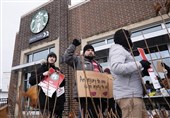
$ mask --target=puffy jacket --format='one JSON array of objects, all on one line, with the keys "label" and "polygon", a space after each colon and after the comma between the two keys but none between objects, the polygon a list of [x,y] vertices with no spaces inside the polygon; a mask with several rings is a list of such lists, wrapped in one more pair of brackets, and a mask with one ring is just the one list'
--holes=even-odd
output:
[{"label": "puffy jacket", "polygon": [[[83,57],[74,55],[74,53],[76,49],[76,47],[72,44],[70,44],[70,45],[66,50],[64,55],[65,59],[65,61],[68,65],[72,67],[76,70],[83,70],[83,66],[82,64],[84,63],[84,67],[86,71],[87,70],[93,71],[93,66],[92,62],[85,58],[84,57],[84,62],[83,61],[82,63],[82,58]],[[74,83],[75,84],[73,90],[73,97],[76,98],[78,97],[76,82],[75,80]],[[94,60],[92,61],[95,61],[97,63],[99,68],[100,72],[103,72],[102,69],[101,65]]]},{"label": "puffy jacket", "polygon": [[133,97],[141,97],[143,96],[142,79],[140,75],[141,70],[142,68],[142,64],[141,66],[140,62],[135,62],[131,54],[120,45],[119,44],[116,44],[112,45],[109,51],[109,64],[111,71],[112,76],[116,79],[114,80],[113,85],[113,92],[115,101],[117,99]]},{"label": "puffy jacket", "polygon": [[[32,86],[33,85],[37,84],[44,78],[43,73],[49,70],[50,67],[51,67],[56,70],[59,70],[59,68],[54,66],[49,66],[48,64],[42,64],[44,65],[40,65],[42,66],[38,68],[36,73],[34,72],[31,73],[31,77],[29,78],[29,82]],[[40,109],[44,109],[45,106],[46,98],[48,99],[47,101],[50,101],[48,102],[47,102],[46,109],[48,109],[48,107],[50,111],[53,111],[54,104],[56,99],[56,91],[52,96],[52,98],[48,97],[46,97],[45,93],[42,91],[41,87],[39,87],[40,91],[39,95]],[[55,112],[61,111],[64,110],[65,94],[65,93],[61,95],[62,96],[57,97],[57,101],[55,107]],[[63,87],[65,84],[65,80],[63,80],[63,81],[60,85],[60,87]],[[37,76],[37,81],[36,79]]]}]

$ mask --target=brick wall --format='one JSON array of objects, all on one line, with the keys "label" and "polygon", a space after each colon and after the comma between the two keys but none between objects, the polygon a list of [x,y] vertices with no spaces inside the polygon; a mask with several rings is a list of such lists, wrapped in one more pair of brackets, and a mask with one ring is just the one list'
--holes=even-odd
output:
[{"label": "brick wall", "polygon": [[8,111],[10,116],[14,115],[14,114],[15,110],[14,112],[16,101],[17,101],[16,97],[17,93],[16,89],[17,91],[18,81],[18,73],[16,72],[12,72],[11,75],[10,85],[9,89],[8,98],[8,105],[9,103],[8,107]]},{"label": "brick wall", "polygon": [[[14,52],[13,62],[12,66],[16,66],[20,64],[21,52],[23,50],[25,50],[31,48],[32,46],[36,46],[41,45],[41,43],[49,42],[53,40],[55,40],[59,37],[60,48],[59,52],[61,56],[62,55],[67,46],[68,32],[67,26],[68,24],[68,11],[67,0],[54,0],[48,4],[39,8],[36,10],[25,15],[21,18],[20,27],[19,31],[16,37],[15,43],[15,47]],[[35,35],[30,30],[30,25],[32,17],[40,10],[44,10],[43,9],[47,10],[49,14],[49,20],[47,25],[43,31],[49,31],[50,34],[48,38],[42,40],[31,44],[29,44],[29,38]],[[12,72],[16,74],[12,74],[10,83],[9,96],[9,103],[11,107],[9,107],[9,114],[14,115],[14,111],[16,100],[17,88],[18,76],[18,72]],[[68,103],[71,101],[67,101],[71,99],[69,99],[69,91],[67,90],[70,90],[69,86],[70,82],[66,80],[66,100],[65,111],[68,112],[69,110]],[[69,72],[68,66],[65,64],[66,65],[62,65],[61,68],[65,74],[67,79],[68,78]]]},{"label": "brick wall", "polygon": [[[85,38],[98,34],[112,30],[123,27],[124,26],[142,21],[148,19],[155,17],[155,12],[153,6],[154,2],[160,2],[163,7],[164,5],[166,0],[90,0],[90,2],[88,2],[79,7],[76,8],[69,11],[69,31],[69,38],[71,39],[76,37],[80,37]],[[162,14],[165,13],[165,9],[162,8],[161,11]]]},{"label": "brick wall", "polygon": [[[15,47],[13,61],[13,66],[19,65],[20,60],[21,51],[40,44],[45,42],[49,42],[58,38],[56,37],[60,37],[60,55],[62,55],[67,47],[72,41],[75,38],[85,38],[105,32],[112,30],[131,24],[135,23],[155,17],[155,12],[153,8],[153,3],[157,1],[153,0],[93,0],[75,8],[68,11],[67,0],[54,0],[54,1],[38,9],[37,10],[26,15],[21,18],[20,29],[18,34],[16,37]],[[49,13],[49,21],[47,26],[43,31],[50,31],[50,36],[47,38],[37,42],[30,45],[29,46],[28,39],[34,35],[30,30],[30,26],[31,19],[36,12],[42,9],[46,9]],[[69,67],[65,64],[60,65],[60,66],[66,76],[66,98],[65,109],[66,115],[71,108],[78,110],[78,105],[72,97],[72,90],[74,77],[74,73],[73,69]],[[10,85],[9,98],[10,105],[14,105],[16,99],[14,96],[16,93],[17,75],[12,74]],[[166,0],[159,0],[163,6]],[[161,13],[165,13],[164,9],[162,9]],[[13,114],[14,113],[11,108],[10,112]],[[16,83],[15,87],[13,83]]]},{"label": "brick wall", "polygon": [[[73,9],[69,10],[69,14],[68,35],[68,39],[70,43],[71,43],[74,38],[87,38],[91,36],[95,35],[112,30],[123,27],[124,26],[135,23],[155,17],[155,12],[153,6],[154,2],[156,2],[156,0],[90,0],[90,2],[88,2],[80,6]],[[161,5],[164,5],[165,1],[166,0],[160,0],[157,2],[161,2]],[[76,102],[74,100],[73,105],[73,106],[77,106]],[[165,13],[165,9],[162,9],[161,13]],[[70,74],[70,78],[74,78],[74,76]],[[81,49],[80,48],[79,46],[77,50]]]}]

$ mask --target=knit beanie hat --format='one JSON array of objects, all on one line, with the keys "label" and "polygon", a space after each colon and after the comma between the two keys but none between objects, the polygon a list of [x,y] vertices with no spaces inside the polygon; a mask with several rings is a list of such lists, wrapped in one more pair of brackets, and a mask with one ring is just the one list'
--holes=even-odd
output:
[{"label": "knit beanie hat", "polygon": [[83,54],[84,54],[86,50],[91,49],[95,52],[94,47],[92,45],[88,44],[84,46],[83,50]]},{"label": "knit beanie hat", "polygon": [[50,52],[47,57],[47,63],[48,61],[49,56],[50,57],[54,57],[55,59],[55,63],[57,59],[57,55],[53,52]]}]

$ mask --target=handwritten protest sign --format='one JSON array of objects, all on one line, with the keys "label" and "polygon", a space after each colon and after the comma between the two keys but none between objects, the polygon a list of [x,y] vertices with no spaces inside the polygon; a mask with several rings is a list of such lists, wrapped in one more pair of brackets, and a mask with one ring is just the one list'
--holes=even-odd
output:
[{"label": "handwritten protest sign", "polygon": [[83,71],[77,71],[76,73],[76,77],[78,93],[79,97],[85,97],[102,98],[112,98],[113,96],[113,79],[111,75],[110,74],[102,73],[91,71],[85,71],[87,78],[85,78],[84,73]]}]

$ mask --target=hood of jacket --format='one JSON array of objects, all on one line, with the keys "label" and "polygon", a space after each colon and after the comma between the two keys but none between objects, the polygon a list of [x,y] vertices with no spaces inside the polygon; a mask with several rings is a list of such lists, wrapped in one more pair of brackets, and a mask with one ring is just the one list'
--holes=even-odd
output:
[{"label": "hood of jacket", "polygon": [[114,38],[115,45],[116,44],[122,45],[126,50],[129,50],[131,46],[132,49],[133,44],[131,39],[131,35],[130,31],[123,29],[119,29],[121,30],[116,31],[113,38]]}]

